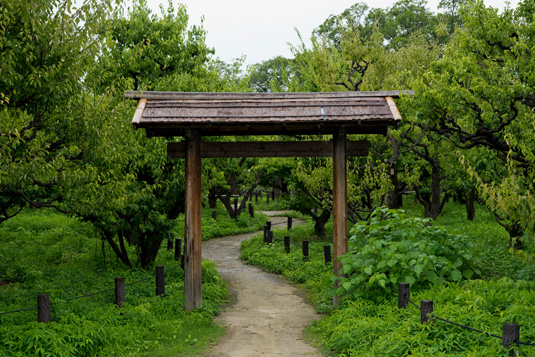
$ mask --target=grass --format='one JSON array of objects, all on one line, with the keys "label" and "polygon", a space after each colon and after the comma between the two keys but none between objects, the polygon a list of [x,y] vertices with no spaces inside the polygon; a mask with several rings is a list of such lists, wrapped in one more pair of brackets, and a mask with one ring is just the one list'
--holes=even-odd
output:
[{"label": "grass", "polygon": [[[213,318],[226,301],[226,288],[212,262],[203,261],[203,307],[193,312],[185,312],[183,308],[183,272],[174,259],[174,252],[165,250],[165,241],[154,264],[166,266],[166,296],[155,296],[155,284],[153,278],[126,287],[126,303],[119,308],[114,305],[114,278],[124,276],[127,284],[152,276],[155,272],[135,268],[130,270],[117,260],[105,242],[100,239],[90,225],[50,210],[28,210],[0,225],[0,312],[15,310],[36,305],[36,295],[46,293],[50,295],[51,307],[51,323],[37,324],[36,309],[10,314],[0,315],[0,356],[27,356],[31,355],[54,356],[142,356],[203,355],[225,331],[213,322]],[[257,214],[253,221],[244,214],[236,221],[228,218],[222,208],[218,206],[218,221],[210,222],[211,210],[203,210],[203,238],[260,230],[267,217]],[[71,298],[108,289],[113,290],[86,298],[64,301]],[[177,225],[176,234],[179,238],[183,231],[183,223]]]}]

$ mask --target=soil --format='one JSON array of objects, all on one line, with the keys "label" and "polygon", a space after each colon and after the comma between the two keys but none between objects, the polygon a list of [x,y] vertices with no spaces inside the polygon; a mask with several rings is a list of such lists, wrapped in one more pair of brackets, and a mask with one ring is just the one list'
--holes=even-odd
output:
[{"label": "soil", "polygon": [[[203,258],[214,261],[222,278],[228,283],[231,302],[221,314],[215,318],[217,322],[226,328],[227,333],[211,351],[210,356],[248,357],[255,356],[322,356],[317,349],[307,344],[303,338],[303,329],[319,316],[305,300],[303,291],[279,276],[267,273],[256,267],[244,264],[239,258],[240,252],[240,243],[257,233],[226,237],[203,242],[202,252]],[[272,226],[284,226],[287,221],[287,217],[271,217]],[[270,216],[276,212],[263,212]],[[294,220],[294,225],[302,223]]]}]

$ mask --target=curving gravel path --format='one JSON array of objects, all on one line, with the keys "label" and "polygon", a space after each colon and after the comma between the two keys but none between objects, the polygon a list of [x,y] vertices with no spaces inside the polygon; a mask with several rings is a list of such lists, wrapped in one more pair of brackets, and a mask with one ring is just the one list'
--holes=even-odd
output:
[{"label": "curving gravel path", "polygon": [[[305,343],[302,336],[303,329],[319,316],[311,306],[307,304],[302,296],[303,292],[279,276],[267,273],[256,267],[244,264],[239,258],[240,252],[240,242],[258,233],[253,233],[203,241],[202,252],[203,258],[214,261],[222,278],[229,284],[231,303],[216,319],[219,323],[227,328],[227,333],[211,351],[210,356],[246,357],[257,356],[322,356],[317,349]],[[287,219],[283,217],[271,217],[272,226],[285,225]]]}]

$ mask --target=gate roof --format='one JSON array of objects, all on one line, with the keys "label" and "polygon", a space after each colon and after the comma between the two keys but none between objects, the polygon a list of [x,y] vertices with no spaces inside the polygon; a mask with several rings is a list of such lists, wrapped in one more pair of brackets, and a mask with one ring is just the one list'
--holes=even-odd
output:
[{"label": "gate roof", "polygon": [[145,128],[148,136],[183,136],[187,128],[199,131],[201,135],[213,136],[220,135],[292,135],[315,134],[332,134],[336,128],[343,126],[348,134],[385,134],[388,126],[398,125],[402,119],[393,99],[403,94],[412,94],[412,91],[300,93],[198,93],[176,92],[125,92],[125,98],[141,99],[132,122],[134,128]]}]

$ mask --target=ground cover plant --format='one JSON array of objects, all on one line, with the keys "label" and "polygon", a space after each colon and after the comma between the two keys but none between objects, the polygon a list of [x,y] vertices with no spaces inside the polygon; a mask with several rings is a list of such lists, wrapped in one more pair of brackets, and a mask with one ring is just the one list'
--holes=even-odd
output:
[{"label": "ground cover plant", "polygon": [[[203,261],[203,308],[192,312],[185,312],[183,308],[183,271],[174,259],[174,251],[167,251],[163,243],[155,264],[165,266],[165,296],[155,296],[154,269],[145,270],[137,268],[130,269],[124,266],[96,234],[91,225],[52,211],[44,210],[29,210],[2,224],[0,228],[0,313],[37,305],[37,294],[49,293],[51,304],[51,322],[47,324],[37,323],[37,309],[0,315],[0,356],[90,356],[95,355],[118,356],[147,356],[196,355],[206,350],[225,330],[213,323],[213,317],[226,300],[226,288],[212,262]],[[118,309],[114,303],[114,277],[125,277],[126,287],[126,302]],[[227,222],[221,213],[219,222],[225,222],[226,229],[239,231],[256,230],[258,225],[254,220],[244,219],[243,221]],[[71,298],[106,290],[111,290],[90,297],[66,301]],[[217,235],[213,226],[207,225],[208,232]]]},{"label": "ground cover plant", "polygon": [[[532,255],[531,239],[526,240],[524,256],[508,250],[508,235],[484,206],[476,205],[475,221],[466,221],[465,206],[449,201],[436,222],[423,219],[421,209],[412,199],[405,199],[404,211],[381,209],[375,213],[370,221],[355,225],[352,229],[350,251],[343,261],[347,276],[342,279],[341,289],[345,294],[336,310],[332,309],[333,282],[332,265],[326,267],[321,253],[311,250],[309,261],[303,261],[301,250],[297,246],[287,255],[282,242],[275,239],[273,245],[266,245],[260,235],[242,243],[242,259],[285,277],[306,287],[311,301],[325,316],[310,327],[309,331],[320,344],[325,353],[341,356],[396,356],[409,355],[430,356],[494,356],[507,354],[499,339],[435,320],[425,325],[420,324],[420,311],[412,305],[403,311],[397,308],[397,283],[412,276],[411,299],[419,305],[421,300],[434,300],[434,315],[496,335],[501,335],[503,323],[517,323],[521,325],[520,338],[523,342],[535,343],[534,304],[533,262],[524,257]],[[274,238],[289,235],[297,242],[306,238],[320,247],[329,241],[319,241],[314,237],[311,222],[289,231],[274,229]],[[521,346],[519,355],[535,355],[534,347]]]}]

